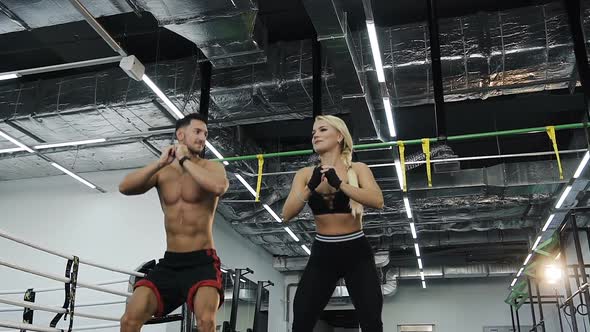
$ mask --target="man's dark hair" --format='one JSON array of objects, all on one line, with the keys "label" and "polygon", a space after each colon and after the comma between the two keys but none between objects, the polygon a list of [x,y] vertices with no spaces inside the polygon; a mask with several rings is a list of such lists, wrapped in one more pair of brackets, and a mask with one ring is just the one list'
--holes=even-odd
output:
[{"label": "man's dark hair", "polygon": [[207,118],[204,116],[198,113],[192,113],[188,115],[181,119],[177,120],[176,125],[176,131],[180,128],[186,127],[190,124],[192,120],[196,120],[201,121],[207,124]]}]

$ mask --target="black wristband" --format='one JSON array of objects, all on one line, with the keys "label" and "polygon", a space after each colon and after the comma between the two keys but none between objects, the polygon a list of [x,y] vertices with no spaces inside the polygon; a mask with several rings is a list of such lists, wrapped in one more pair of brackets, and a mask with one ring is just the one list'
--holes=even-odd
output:
[{"label": "black wristband", "polygon": [[190,157],[186,156],[182,157],[179,161],[179,165],[180,163],[181,167],[183,167],[183,163],[187,160],[190,160]]},{"label": "black wristband", "polygon": [[327,171],[324,174],[330,185],[331,186],[337,190],[340,190],[340,187],[342,182],[338,176],[334,168],[332,168]]},{"label": "black wristband", "polygon": [[315,168],[314,167],[312,175],[307,185],[307,186],[311,192],[314,192],[321,182],[322,177],[321,168],[319,166]]}]

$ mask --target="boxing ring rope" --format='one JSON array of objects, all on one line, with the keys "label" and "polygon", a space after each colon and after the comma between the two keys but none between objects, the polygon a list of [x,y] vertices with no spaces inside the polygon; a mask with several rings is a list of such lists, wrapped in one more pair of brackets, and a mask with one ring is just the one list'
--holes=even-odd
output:
[{"label": "boxing ring rope", "polygon": [[[75,305],[73,314],[69,309],[61,307],[54,307],[37,304],[33,302],[11,300],[0,298],[0,303],[2,303],[18,307],[50,312],[58,314],[70,314],[70,317],[79,317],[116,322],[120,321],[120,317],[112,317],[81,312],[77,311],[76,308],[81,307],[89,307],[102,305],[121,304],[125,304],[127,301],[116,301],[93,303],[88,303],[79,305]],[[0,237],[10,240],[53,255],[64,258],[70,261],[77,259],[79,263],[111,271],[125,274],[137,277],[145,277],[144,273],[130,270],[117,268],[98,263],[88,260],[84,260],[74,256],[50,249],[12,235],[5,231],[0,229]],[[24,323],[0,320],[0,326],[13,329],[41,332],[50,332],[83,331],[119,327],[121,324],[109,324],[75,327],[66,330],[57,328],[47,327]],[[133,295],[128,292],[122,292],[101,286],[130,282],[126,279],[123,280],[119,279],[92,284],[76,281],[76,288],[84,288],[120,296],[127,298]],[[67,284],[73,283],[70,278],[45,272],[39,271],[1,260],[0,265],[17,270]],[[183,314],[152,318],[146,324],[156,324],[184,320]],[[55,287],[32,289],[36,292],[44,292],[61,291],[65,289],[63,287]],[[16,295],[23,294],[23,290],[5,290],[0,292],[0,295]],[[0,312],[13,312],[18,310],[3,308]],[[11,332],[9,331],[0,331],[1,332]]]},{"label": "boxing ring rope", "polygon": [[[49,312],[55,313],[68,314],[72,314],[69,310],[59,307],[54,307],[36,304],[31,302],[9,300],[0,298],[0,303],[2,303],[20,307]],[[92,314],[80,312],[76,310],[73,314],[75,316],[94,319],[119,322],[120,318],[116,317],[112,317]]]},{"label": "boxing ring rope", "polygon": [[[25,301],[12,300],[0,298],[0,303],[2,303],[19,307],[55,313],[68,314],[72,314],[70,311],[64,308],[58,307],[47,306]],[[27,330],[43,332],[56,332],[54,331],[64,332],[60,329],[47,328],[28,324],[9,322],[0,320],[0,326],[11,328],[20,328],[19,326],[26,327]],[[74,311],[73,316],[108,321],[119,322],[120,318],[116,317],[99,315],[81,312],[76,310]],[[170,315],[172,316],[154,318],[147,322],[146,325],[168,322],[182,320],[182,315]],[[72,331],[91,330],[105,328],[119,327],[121,324],[107,324],[105,325],[85,326],[76,328],[72,328]],[[91,307],[91,304],[86,305]],[[8,331],[0,331],[4,332]]]},{"label": "boxing ring rope", "polygon": [[46,327],[30,324],[21,323],[8,321],[0,320],[0,326],[13,329],[24,330],[42,332],[62,332],[62,330],[56,328]]},{"label": "boxing ring rope", "polygon": [[[48,312],[66,314],[71,314],[71,312],[65,308],[48,306],[36,304],[31,302],[11,300],[5,299],[0,298],[0,303],[7,304],[23,308],[26,308]],[[75,316],[94,319],[119,322],[120,318],[116,317],[112,317],[92,314],[80,312],[76,310],[73,314]]]},{"label": "boxing ring rope", "polygon": [[[23,267],[0,260],[0,265],[32,274],[46,278],[65,283],[70,283],[70,279],[68,278],[52,274],[46,273]],[[129,297],[132,295],[131,293],[114,290],[104,287],[90,284],[82,282],[77,282],[78,286],[97,291],[108,293],[125,297]]]},{"label": "boxing ring rope", "polygon": [[[0,326],[11,328],[16,328],[20,329],[22,328],[30,331],[49,332],[62,332],[58,329],[47,328],[47,331],[45,327],[38,327],[44,330],[43,331],[32,329],[37,326],[34,325],[21,323],[16,323],[8,322],[6,323],[12,326],[5,326],[1,323],[5,322],[0,320]],[[116,328],[120,327],[120,324],[102,324],[98,325],[92,325],[72,328],[72,331],[83,331],[103,329],[110,328]],[[13,332],[11,331],[0,331],[1,332]],[[12,327],[17,326],[19,327]]]},{"label": "boxing ring rope", "polygon": [[[41,246],[17,237],[1,229],[0,230],[0,237],[28,246],[32,248],[64,258],[70,260],[74,259],[74,256]],[[132,276],[141,277],[145,277],[146,274],[135,271],[117,268],[98,263],[85,259],[79,258],[79,263],[115,272],[126,274]]]},{"label": "boxing ring rope", "polygon": [[[76,308],[87,307],[91,307],[104,306],[120,304],[126,304],[126,301],[111,301],[109,302],[100,302],[90,303],[76,304]],[[0,308],[0,313],[11,312],[22,312],[22,310],[20,309],[9,307],[3,307],[5,308]],[[0,298],[0,303],[1,303],[5,300],[1,298]],[[29,304],[32,302],[26,302],[25,303]]]},{"label": "boxing ring rope", "polygon": [[[53,307],[36,304],[32,302],[21,301],[11,300],[0,298],[0,303],[16,306],[23,308],[27,308],[35,310],[39,310],[48,312],[57,313],[61,313],[63,314],[68,313],[68,310],[64,308],[58,307]],[[77,311],[75,314],[78,315]]]},{"label": "boxing ring rope", "polygon": [[[37,293],[49,292],[58,291],[63,291],[63,285],[62,287],[58,287],[38,288],[33,288],[33,290]],[[94,283],[94,285],[98,285],[100,286],[116,284],[124,283],[128,283],[130,281],[127,279],[119,280],[121,279],[117,280],[105,281],[102,282]],[[14,290],[4,290],[0,291],[0,295],[22,295],[24,290],[20,289],[16,289]],[[80,286],[77,288],[85,288]]]},{"label": "boxing ring rope", "polygon": [[84,326],[76,328],[77,327],[72,328],[72,331],[82,331],[93,330],[109,328],[116,328],[120,327],[120,324],[103,324],[101,325],[96,325]]}]

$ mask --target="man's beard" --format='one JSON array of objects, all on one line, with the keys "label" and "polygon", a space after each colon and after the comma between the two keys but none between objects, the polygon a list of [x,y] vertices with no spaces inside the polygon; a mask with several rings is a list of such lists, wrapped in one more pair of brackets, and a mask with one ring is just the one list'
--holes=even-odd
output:
[{"label": "man's beard", "polygon": [[188,147],[189,152],[194,156],[200,156],[203,150],[204,149],[198,150],[196,150],[192,148]]}]

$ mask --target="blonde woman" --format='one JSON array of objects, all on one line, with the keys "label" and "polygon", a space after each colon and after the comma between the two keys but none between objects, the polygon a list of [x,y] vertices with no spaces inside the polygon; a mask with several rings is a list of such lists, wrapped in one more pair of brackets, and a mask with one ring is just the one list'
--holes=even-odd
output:
[{"label": "blonde woman", "polygon": [[311,256],[299,283],[294,301],[294,309],[293,332],[311,332],[321,313],[332,295],[338,280],[344,278],[363,332],[383,332],[381,317],[382,301],[381,283],[377,273],[372,249],[362,230],[363,206],[379,209],[383,207],[383,197],[371,171],[364,163],[352,163],[352,138],[344,121],[334,116],[317,116],[313,126],[312,141],[314,150],[320,157],[320,165],[299,170],[294,177],[291,190],[283,208],[283,218],[286,223],[296,216],[307,202],[314,215],[317,234],[311,250]]}]

